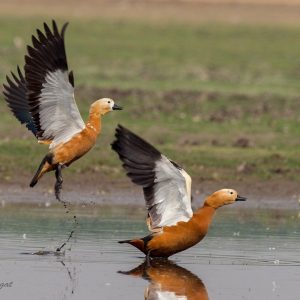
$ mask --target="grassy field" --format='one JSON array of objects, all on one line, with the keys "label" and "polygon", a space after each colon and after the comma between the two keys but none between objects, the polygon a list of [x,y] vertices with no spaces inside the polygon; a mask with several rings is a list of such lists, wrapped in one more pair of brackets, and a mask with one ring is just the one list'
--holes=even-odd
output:
[{"label": "grassy field", "polygon": [[[89,174],[98,178],[101,173],[114,180],[123,176],[117,156],[108,149],[112,141],[114,129],[118,122],[130,128],[155,144],[171,158],[181,163],[197,179],[230,180],[283,179],[296,180],[300,173],[299,140],[300,132],[300,26],[232,25],[222,23],[206,24],[148,24],[135,21],[90,20],[72,19],[66,37],[69,65],[75,71],[76,95],[78,104],[82,113],[86,119],[89,105],[93,100],[105,96],[114,98],[126,110],[105,116],[103,134],[94,149],[71,168],[69,172]],[[0,106],[0,178],[11,181],[14,173],[29,175],[34,171],[47,149],[35,143],[34,138],[12,117],[2,100]],[[41,18],[4,18],[0,19],[0,82],[5,81],[5,75],[18,64],[22,65],[26,44],[30,42],[30,34],[43,22]]]},{"label": "grassy field", "polygon": [[[76,84],[93,87],[115,87],[119,89],[168,90],[179,89],[198,91],[204,90],[250,94],[256,93],[275,93],[283,95],[291,94],[298,95],[300,88],[299,82],[300,76],[300,59],[299,52],[300,46],[299,31],[300,27],[286,27],[213,24],[192,25],[160,24],[156,25],[125,21],[91,21],[77,19],[71,21],[66,37],[70,66],[75,69],[76,79]],[[36,27],[41,25],[43,19],[9,18],[0,18],[0,44],[1,54],[0,81],[17,63],[23,65],[23,56],[26,49],[26,44],[30,43],[30,37]]]}]

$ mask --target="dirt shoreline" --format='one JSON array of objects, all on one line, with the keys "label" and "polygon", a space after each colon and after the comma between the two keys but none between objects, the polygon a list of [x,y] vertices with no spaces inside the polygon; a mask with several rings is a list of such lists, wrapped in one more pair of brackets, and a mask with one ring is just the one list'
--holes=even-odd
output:
[{"label": "dirt shoreline", "polygon": [[183,1],[138,1],[134,0],[116,1],[104,1],[88,0],[83,2],[78,0],[72,1],[61,1],[55,0],[50,2],[37,0],[28,0],[26,1],[16,0],[0,2],[0,15],[5,16],[11,15],[20,17],[29,16],[51,16],[86,18],[103,18],[119,20],[139,20],[153,22],[167,22],[174,21],[178,22],[200,24],[204,22],[217,22],[244,23],[255,24],[259,23],[264,24],[299,24],[300,6],[300,0],[288,0],[283,3],[279,0],[266,0],[262,1],[254,0],[241,0],[235,1],[227,0],[201,1],[203,0]]},{"label": "dirt shoreline", "polygon": [[[215,191],[221,188],[234,188],[242,195],[247,197],[248,201],[243,204],[243,208],[294,209],[300,209],[300,186],[298,182],[292,181],[277,180],[256,182],[244,181],[194,181],[192,189],[193,197],[193,206],[199,207],[206,196]],[[75,205],[123,205],[144,206],[142,190],[138,187],[133,185],[129,180],[125,179],[113,181],[109,180],[105,182],[97,178],[87,180],[82,178],[82,176],[75,176],[72,178],[65,178],[63,193],[63,199]],[[43,180],[33,189],[29,188],[27,178],[22,177],[13,182],[0,182],[0,207],[10,204],[25,204],[52,205],[57,204],[53,192],[53,182],[52,178],[47,181]],[[236,206],[241,208],[241,204]]]}]

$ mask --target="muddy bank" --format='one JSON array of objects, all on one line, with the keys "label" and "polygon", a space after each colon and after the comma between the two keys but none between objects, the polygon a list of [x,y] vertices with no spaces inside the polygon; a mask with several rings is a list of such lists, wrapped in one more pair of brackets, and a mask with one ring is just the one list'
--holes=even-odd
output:
[{"label": "muddy bank", "polygon": [[[193,200],[193,206],[196,207],[200,206],[204,198],[211,193],[219,189],[228,187],[236,189],[238,193],[249,198],[242,206],[252,208],[292,209],[300,209],[300,184],[294,181],[272,180],[274,181],[255,182],[231,181],[194,181],[192,186]],[[139,187],[134,186],[130,181],[126,179],[111,181],[105,181],[94,178],[83,178],[78,175],[71,178],[66,178],[64,182],[63,199],[77,205],[87,204],[88,205],[107,205],[111,204],[116,205],[129,205],[144,206],[144,201],[142,191]],[[43,205],[47,205],[56,204],[53,188],[54,183],[52,179],[42,181],[34,188],[29,188],[27,178],[19,178],[14,182],[4,182],[0,183],[0,204],[5,205],[11,203],[37,203]],[[241,204],[235,207],[241,207]]]},{"label": "muddy bank", "polygon": [[233,1],[227,0],[204,1],[200,0],[178,1],[167,1],[163,0],[147,1],[136,1],[132,0],[118,1],[97,1],[93,0],[83,1],[76,0],[70,5],[71,1],[59,1],[57,0],[50,2],[43,0],[29,0],[25,1],[17,0],[11,1],[2,1],[0,4],[0,14],[21,16],[44,15],[65,17],[98,18],[129,20],[140,20],[150,22],[168,22],[173,21],[196,24],[207,22],[217,22],[244,23],[256,24],[259,23],[268,23],[298,24],[300,11],[298,0],[287,0],[283,1],[277,0],[251,0],[247,1],[237,0]]}]

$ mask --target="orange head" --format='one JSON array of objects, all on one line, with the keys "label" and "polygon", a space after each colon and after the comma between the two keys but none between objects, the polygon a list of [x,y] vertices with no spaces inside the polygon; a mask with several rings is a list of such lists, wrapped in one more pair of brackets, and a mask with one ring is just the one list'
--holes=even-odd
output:
[{"label": "orange head", "polygon": [[90,108],[90,114],[91,114],[103,115],[113,110],[122,110],[122,107],[119,106],[115,104],[113,100],[109,98],[103,98],[98,100],[93,103],[92,104]]},{"label": "orange head", "polygon": [[204,205],[212,207],[216,209],[224,205],[231,204],[237,201],[244,201],[247,199],[244,197],[239,196],[237,192],[235,190],[231,189],[222,189],[217,191],[208,197],[205,201]]}]

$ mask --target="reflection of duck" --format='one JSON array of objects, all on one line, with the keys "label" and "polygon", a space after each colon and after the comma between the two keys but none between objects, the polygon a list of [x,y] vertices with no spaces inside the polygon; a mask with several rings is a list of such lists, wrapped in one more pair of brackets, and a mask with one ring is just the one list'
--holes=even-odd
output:
[{"label": "reflection of duck", "polygon": [[203,206],[194,213],[191,208],[191,177],[180,167],[176,163],[171,161],[151,145],[124,127],[120,126],[116,130],[116,141],[112,144],[112,148],[118,153],[123,165],[133,182],[143,187],[149,217],[147,224],[152,233],[145,237],[136,239],[120,241],[120,243],[129,243],[147,255],[147,260],[151,257],[167,257],[191,247],[201,241],[207,233],[216,209],[224,205],[246,200],[246,198],[238,196],[237,191],[230,189],[223,189],[216,192],[209,196],[205,201]]},{"label": "reflection of duck", "polygon": [[121,272],[119,273],[141,277],[151,282],[145,291],[145,299],[148,300],[207,300],[209,299],[207,291],[203,282],[196,275],[168,260],[155,259],[151,261],[151,265],[147,267],[147,263],[145,262],[133,270],[126,272]]}]

